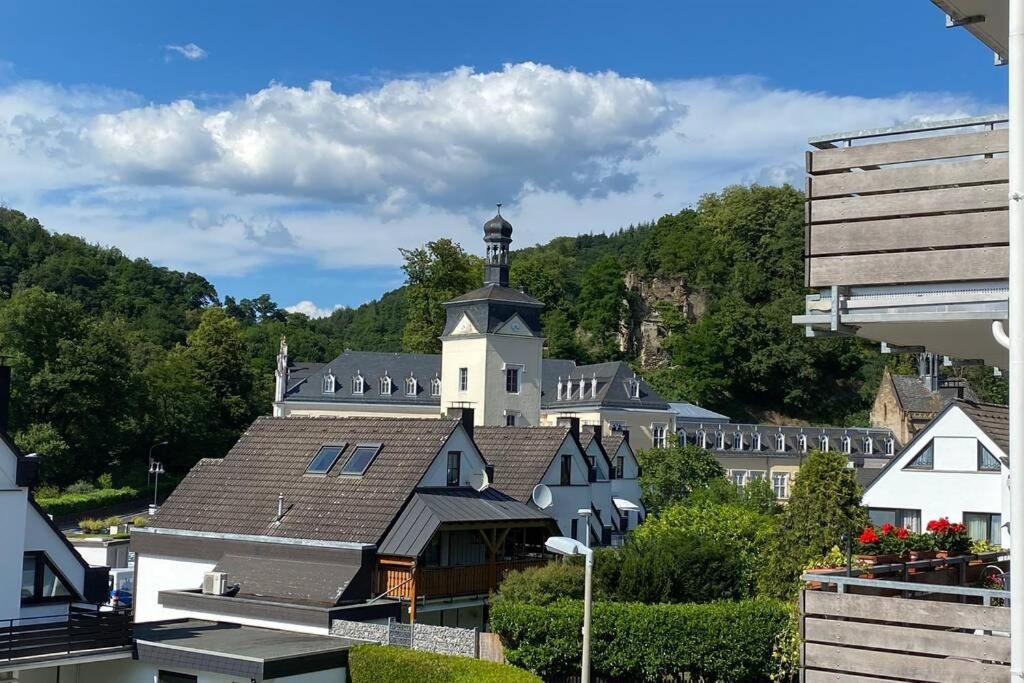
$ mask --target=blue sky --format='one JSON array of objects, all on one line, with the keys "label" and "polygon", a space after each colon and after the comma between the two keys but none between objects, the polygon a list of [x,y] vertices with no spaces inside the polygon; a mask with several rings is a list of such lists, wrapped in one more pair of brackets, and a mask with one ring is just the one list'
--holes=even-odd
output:
[{"label": "blue sky", "polygon": [[1004,110],[1005,70],[991,66],[991,55],[964,31],[944,29],[942,14],[928,0],[647,2],[460,2],[290,3],[34,2],[15,0],[0,4],[0,201],[40,217],[44,224],[172,267],[195,270],[211,278],[223,295],[252,296],[267,291],[282,305],[322,311],[363,302],[402,282],[396,249],[448,235],[479,252],[478,230],[497,200],[505,202],[520,246],[564,234],[605,230],[677,210],[730,182],[800,182],[801,153],[810,134]]}]

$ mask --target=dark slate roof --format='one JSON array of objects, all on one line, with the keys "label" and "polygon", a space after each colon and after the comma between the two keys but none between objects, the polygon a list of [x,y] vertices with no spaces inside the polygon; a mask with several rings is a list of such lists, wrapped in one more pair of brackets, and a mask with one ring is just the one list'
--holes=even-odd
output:
[{"label": "dark slate roof", "polygon": [[[430,395],[430,382],[441,370],[441,356],[434,354],[359,352],[347,350],[332,361],[304,369],[298,373],[289,369],[289,386],[285,399],[305,401],[357,402],[364,403],[406,405],[440,405],[440,397]],[[336,378],[334,394],[323,394],[323,379],[329,370]],[[417,396],[407,396],[405,392],[405,379],[411,375],[418,381]],[[381,396],[379,382],[386,372],[392,381],[392,394]],[[352,379],[359,373],[364,379],[364,392],[361,396],[352,394]]]},{"label": "dark slate roof", "polygon": [[[546,409],[564,409],[569,412],[590,406],[636,408],[656,410],[668,410],[669,405],[647,382],[640,377],[624,362],[617,361],[578,366],[574,360],[554,359],[543,359],[542,364],[542,407]],[[559,378],[565,383],[572,378],[574,385],[573,398],[559,400],[557,388]],[[632,398],[629,389],[629,383],[635,375],[640,380],[640,398]],[[586,398],[579,399],[578,381],[584,379],[587,387]],[[591,396],[590,384],[595,376],[598,382],[596,399]]]},{"label": "dark slate roof", "polygon": [[933,391],[921,377],[909,375],[891,375],[891,379],[898,400],[905,411],[912,412],[937,413],[952,401],[958,398],[962,398],[972,401],[976,401],[977,397],[965,379],[951,378],[942,380],[937,391]]},{"label": "dark slate roof", "polygon": [[687,402],[670,402],[669,406],[672,411],[676,413],[679,419],[690,420],[699,420],[719,422],[731,422],[729,417]]},{"label": "dark slate roof", "polygon": [[[155,527],[199,531],[340,542],[376,544],[399,512],[432,461],[459,424],[456,420],[440,419],[341,417],[258,417],[223,459],[201,459],[166,501],[150,525]],[[380,452],[361,478],[335,475],[348,452],[358,443],[384,443]],[[308,463],[324,443],[350,444],[327,476],[305,474]],[[278,494],[284,495],[286,513],[280,523],[275,523]]]},{"label": "dark slate roof", "polygon": [[229,582],[240,584],[240,596],[275,597],[305,603],[317,603],[336,604],[360,570],[360,554],[354,555],[352,564],[343,564],[336,561],[326,562],[316,562],[305,558],[301,560],[291,560],[280,558],[258,557],[231,554],[222,556],[214,570],[227,572]]},{"label": "dark slate roof", "polygon": [[417,490],[378,548],[378,554],[411,557],[419,556],[441,525],[453,523],[521,523],[525,526],[550,526],[556,524],[550,516],[492,488],[480,492],[466,488],[425,488]]},{"label": "dark slate roof", "polygon": [[474,440],[486,461],[493,466],[495,472],[493,486],[524,503],[529,501],[534,487],[541,482],[544,474],[556,456],[561,445],[569,434],[571,428],[564,426],[542,427],[498,427],[476,426],[474,430]]},{"label": "dark slate roof", "polygon": [[983,403],[958,399],[952,403],[958,407],[1003,450],[1004,454],[1009,455],[1008,412],[1008,407],[1003,405]]},{"label": "dark slate roof", "polygon": [[[681,440],[685,434],[686,443],[697,444],[698,433],[702,430],[706,433],[708,448],[718,453],[732,453],[738,455],[781,453],[777,449],[776,440],[779,433],[783,434],[786,454],[800,454],[799,440],[801,434],[806,435],[808,451],[818,449],[820,435],[827,434],[829,450],[840,451],[843,435],[850,438],[850,456],[867,456],[865,437],[872,438],[872,457],[885,457],[885,440],[892,438],[894,443],[894,454],[901,450],[901,446],[889,429],[798,426],[762,424],[758,425],[676,420],[677,434]],[[725,437],[724,449],[717,448],[717,435],[720,431]],[[761,449],[754,449],[754,433],[761,435]],[[742,434],[742,445],[739,449],[734,446],[734,438],[737,433]]]},{"label": "dark slate roof", "polygon": [[489,284],[456,297],[443,304],[446,305],[478,301],[487,301],[508,302],[520,305],[543,307],[543,303],[526,293],[516,289],[495,284]]}]

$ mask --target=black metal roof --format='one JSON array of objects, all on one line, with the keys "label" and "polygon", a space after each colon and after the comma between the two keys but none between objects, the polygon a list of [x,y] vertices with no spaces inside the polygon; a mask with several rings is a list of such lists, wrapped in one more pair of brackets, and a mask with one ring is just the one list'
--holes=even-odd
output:
[{"label": "black metal roof", "polygon": [[378,547],[378,554],[405,557],[416,557],[420,555],[438,529],[447,524],[519,523],[523,526],[542,526],[555,527],[556,521],[545,513],[520,502],[496,489],[490,488],[480,492],[466,488],[423,488],[416,491]]},{"label": "black metal roof", "polygon": [[[310,368],[306,363],[298,373],[293,369],[289,369],[289,385],[285,399],[301,401],[355,402],[373,404],[417,405],[440,405],[440,397],[431,395],[431,380],[441,373],[441,355],[430,354],[363,352],[346,350],[332,361]],[[329,371],[335,376],[335,391],[330,393],[324,393],[324,378]],[[411,396],[406,394],[405,379],[411,376],[417,380],[417,393]],[[380,379],[386,375],[391,378],[391,393],[385,395],[380,393]],[[357,374],[363,377],[364,391],[362,395],[353,393],[353,379]]]},{"label": "black metal roof", "polygon": [[[669,405],[643,378],[638,376],[625,362],[616,361],[578,366],[574,360],[554,359],[544,359],[542,363],[542,407],[546,409],[564,409],[569,412],[591,406],[633,408],[656,410],[669,410]],[[559,378],[566,387],[569,380],[573,381],[573,398],[558,399],[558,386]],[[640,384],[639,397],[634,398],[629,385],[635,378]],[[579,397],[579,381],[584,381],[587,388],[584,399]],[[596,377],[597,383],[596,399],[592,394],[591,384]]]},{"label": "black metal roof", "polygon": [[227,573],[229,583],[238,583],[240,587],[239,595],[282,598],[305,603],[321,603],[334,605],[345,598],[345,593],[362,567],[361,554],[354,552],[352,564],[346,564],[335,561],[316,562],[306,558],[294,560],[279,558],[227,554],[221,557],[214,570]]},{"label": "black metal roof", "polygon": [[444,303],[445,306],[476,301],[493,301],[506,302],[540,308],[544,307],[543,303],[526,293],[516,289],[492,283],[458,296]]}]

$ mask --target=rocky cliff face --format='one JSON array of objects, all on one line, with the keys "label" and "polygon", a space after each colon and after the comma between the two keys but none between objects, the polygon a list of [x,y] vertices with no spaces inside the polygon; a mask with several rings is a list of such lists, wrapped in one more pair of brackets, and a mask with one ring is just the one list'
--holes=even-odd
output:
[{"label": "rocky cliff face", "polygon": [[631,295],[628,318],[621,323],[619,334],[619,345],[623,352],[638,359],[643,368],[655,368],[668,366],[670,359],[662,346],[662,342],[668,333],[659,310],[659,304],[669,304],[689,321],[696,320],[706,310],[707,298],[704,292],[691,290],[683,278],[643,278],[631,272],[625,275],[625,284]]}]

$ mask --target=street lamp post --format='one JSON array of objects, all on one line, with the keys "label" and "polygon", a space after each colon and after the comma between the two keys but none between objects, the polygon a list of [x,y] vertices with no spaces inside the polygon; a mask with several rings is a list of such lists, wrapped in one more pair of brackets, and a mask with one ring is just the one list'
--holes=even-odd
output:
[{"label": "street lamp post", "polygon": [[581,508],[576,512],[583,520],[585,529],[584,536],[585,534],[584,545],[589,549],[590,525],[590,518],[593,513],[592,509],[588,508]]},{"label": "street lamp post", "polygon": [[150,476],[152,473],[152,469],[154,461],[153,458],[153,451],[158,447],[165,446],[169,445],[167,440],[152,444],[149,450],[148,462],[150,469],[147,475],[147,486],[150,482]]},{"label": "street lamp post", "polygon": [[592,601],[592,586],[593,552],[589,547],[576,540],[565,537],[549,537],[545,543],[545,547],[551,552],[562,555],[571,556],[583,555],[585,559],[585,579],[584,616],[582,632],[583,640],[581,683],[590,683],[590,672]]},{"label": "street lamp post", "polygon": [[156,513],[158,506],[158,485],[159,475],[164,473],[165,471],[161,462],[157,461],[152,461],[148,472],[154,476],[154,496],[153,503],[150,507],[150,516]]}]

